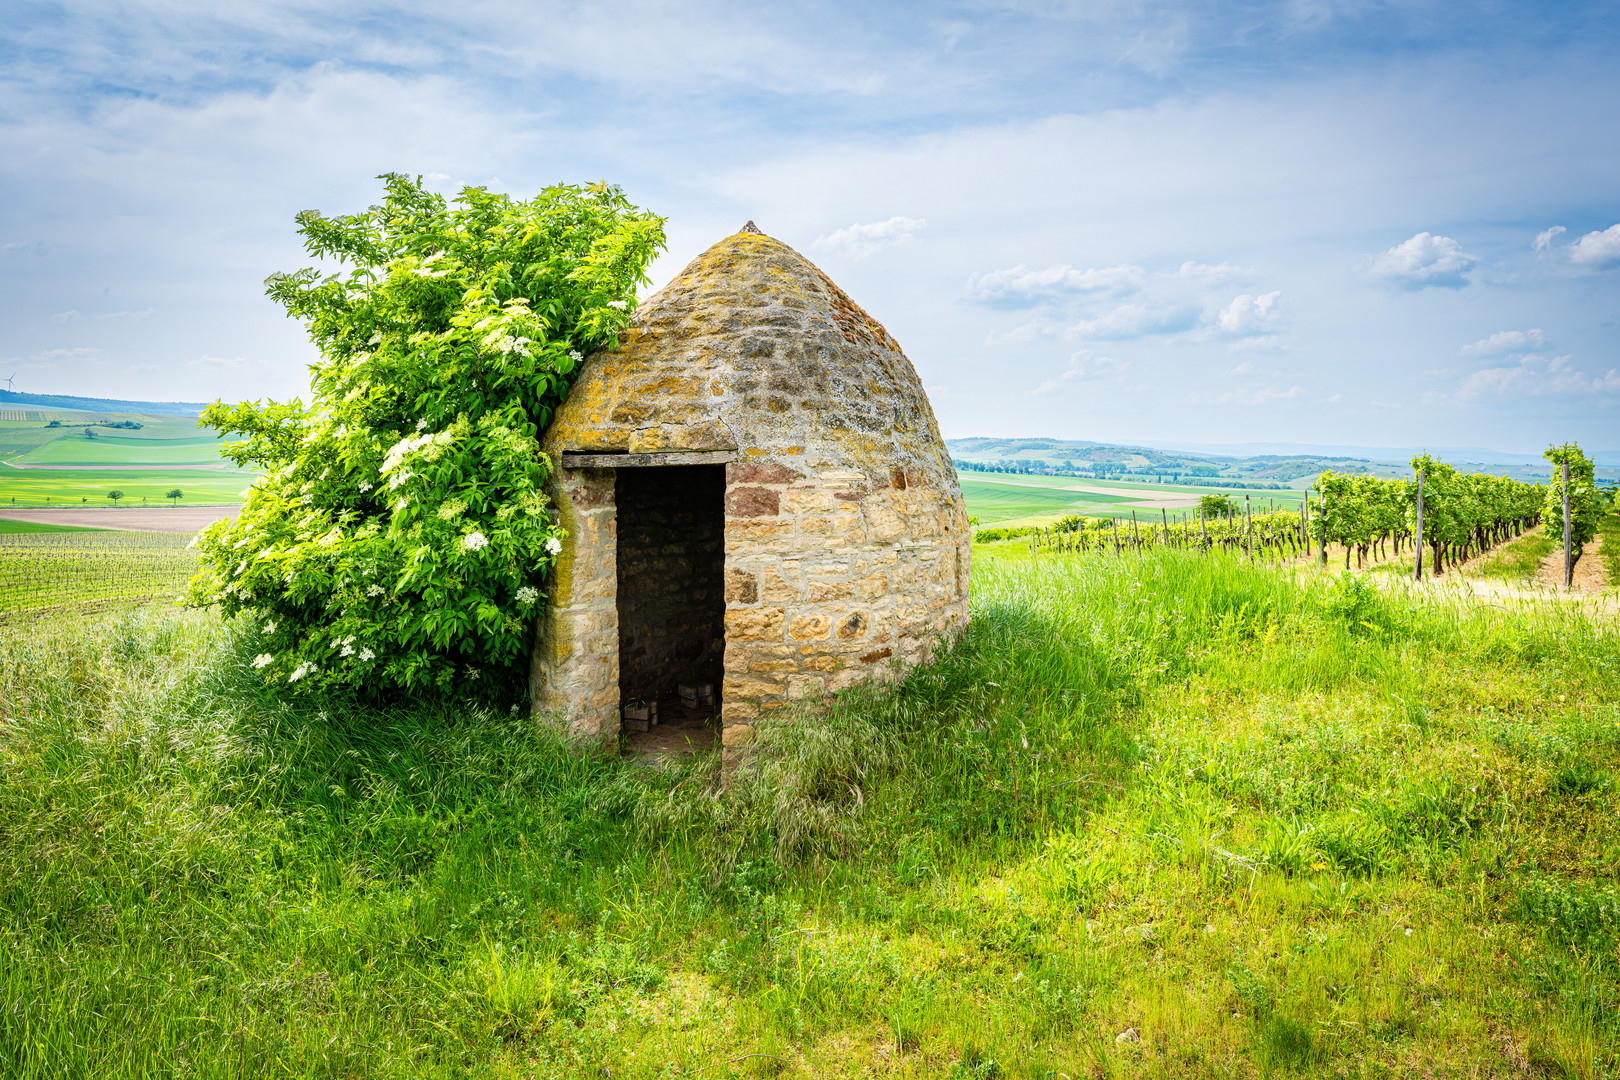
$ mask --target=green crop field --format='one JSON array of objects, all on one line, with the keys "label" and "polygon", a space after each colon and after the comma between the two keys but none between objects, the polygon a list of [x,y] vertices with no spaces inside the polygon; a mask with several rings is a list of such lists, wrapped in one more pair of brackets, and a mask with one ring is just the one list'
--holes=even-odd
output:
[{"label": "green crop field", "polygon": [[981,526],[1045,525],[1065,515],[1129,518],[1133,510],[1139,514],[1159,519],[1163,503],[1179,504],[1167,511],[1173,517],[1180,514],[1197,514],[1193,507],[1197,499],[1214,494],[1230,494],[1241,506],[1247,493],[1257,514],[1273,507],[1297,512],[1305,495],[1303,491],[1246,491],[1241,487],[1217,488],[1008,473],[1004,474],[965,471],[958,474],[968,512],[978,518]]},{"label": "green crop field", "polygon": [[[217,435],[197,430],[195,419],[120,414],[92,417],[61,413],[62,425],[54,428],[39,420],[0,420],[0,506],[30,506],[106,504],[109,491],[123,490],[126,505],[165,503],[168,490],[181,488],[184,503],[232,503],[240,500],[240,492],[257,478],[257,472],[241,471],[219,457]],[[140,428],[120,428],[87,424],[90,420],[137,423]]]},{"label": "green crop field", "polygon": [[142,597],[178,597],[197,568],[198,559],[188,547],[191,538],[184,534],[59,529],[40,533],[35,525],[27,531],[0,530],[0,613],[88,601]]},{"label": "green crop field", "polygon": [[844,693],[825,712],[777,716],[723,788],[712,757],[661,770],[568,746],[520,709],[306,697],[260,679],[258,624],[161,607],[0,627],[0,1071],[9,1077],[940,1077],[963,1080],[1105,1077],[1611,1077],[1620,1064],[1620,629],[1606,609],[1549,601],[1480,603],[1451,592],[1178,551],[1032,557],[1011,546],[975,550],[971,625],[964,640],[893,686]]},{"label": "green crop field", "polygon": [[143,499],[150,505],[167,504],[166,493],[176,487],[182,489],[185,503],[239,503],[242,490],[257,480],[257,473],[173,468],[99,470],[93,467],[65,469],[18,469],[0,464],[0,505],[31,506],[109,504],[108,492],[115,489],[124,492],[123,505],[139,505]]},{"label": "green crop field", "polygon": [[0,518],[0,535],[42,534],[47,533],[96,533],[108,531],[85,527],[20,521]]},{"label": "green crop field", "polygon": [[220,464],[218,438],[209,435],[164,439],[102,434],[88,436],[82,431],[76,430],[59,437],[22,456],[12,459],[13,463],[25,467],[43,465],[117,465],[192,466]]}]

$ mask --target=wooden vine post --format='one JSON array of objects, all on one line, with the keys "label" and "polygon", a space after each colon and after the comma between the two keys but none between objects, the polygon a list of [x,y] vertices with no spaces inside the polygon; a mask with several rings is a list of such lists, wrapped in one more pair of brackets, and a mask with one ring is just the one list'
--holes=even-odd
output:
[{"label": "wooden vine post", "polygon": [[1422,578],[1423,562],[1424,506],[1423,494],[1425,478],[1425,472],[1420,470],[1417,479],[1415,522],[1416,549],[1415,580],[1421,582]]},{"label": "wooden vine post", "polygon": [[1572,590],[1573,561],[1572,538],[1572,525],[1570,501],[1570,466],[1566,459],[1562,464],[1562,486],[1563,540],[1564,568],[1564,586],[1567,593]]}]

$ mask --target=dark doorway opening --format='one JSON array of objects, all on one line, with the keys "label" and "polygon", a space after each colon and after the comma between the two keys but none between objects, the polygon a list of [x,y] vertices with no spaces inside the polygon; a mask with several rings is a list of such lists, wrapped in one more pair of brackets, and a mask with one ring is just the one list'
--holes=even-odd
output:
[{"label": "dark doorway opening", "polygon": [[[648,753],[706,749],[714,743],[724,659],[724,514],[725,468],[722,464],[620,468],[616,475],[620,702],[657,703],[658,725],[643,733],[627,730],[633,752]],[[678,687],[706,684],[713,688],[713,704],[683,706]]]}]

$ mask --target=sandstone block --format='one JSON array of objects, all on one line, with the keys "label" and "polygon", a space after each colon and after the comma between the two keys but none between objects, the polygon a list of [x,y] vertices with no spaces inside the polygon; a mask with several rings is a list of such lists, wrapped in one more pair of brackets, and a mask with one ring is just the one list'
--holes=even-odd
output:
[{"label": "sandstone block", "polygon": [[780,493],[770,488],[747,486],[733,488],[727,492],[725,500],[725,511],[728,517],[737,518],[754,518],[778,515],[780,508]]},{"label": "sandstone block", "polygon": [[759,598],[758,579],[754,574],[733,567],[725,570],[725,598],[727,603],[750,604],[757,602]]},{"label": "sandstone block", "polygon": [[887,575],[881,572],[876,572],[862,579],[858,585],[858,594],[860,599],[869,601],[886,594],[889,590],[889,580]]},{"label": "sandstone block", "polygon": [[809,586],[808,600],[812,603],[819,603],[852,600],[856,597],[856,584],[849,582],[826,582],[812,581]]},{"label": "sandstone block", "polygon": [[741,723],[725,725],[722,730],[722,745],[727,748],[737,748],[745,746],[751,743],[754,737],[754,730],[753,726]]},{"label": "sandstone block", "polygon": [[842,639],[852,639],[864,636],[867,630],[868,622],[868,615],[862,611],[856,611],[850,613],[839,621],[837,629],[837,636]]},{"label": "sandstone block", "polygon": [[728,610],[725,614],[726,634],[728,641],[781,639],[785,623],[786,613],[782,607]]},{"label": "sandstone block", "polygon": [[831,629],[831,618],[827,615],[822,613],[794,616],[788,634],[796,641],[822,640],[828,637]]}]

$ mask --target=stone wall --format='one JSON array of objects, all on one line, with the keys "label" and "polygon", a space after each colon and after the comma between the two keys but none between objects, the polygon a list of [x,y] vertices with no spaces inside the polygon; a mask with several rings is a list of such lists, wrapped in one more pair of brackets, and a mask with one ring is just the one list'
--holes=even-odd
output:
[{"label": "stone wall", "polygon": [[722,702],[723,742],[730,748],[750,742],[755,722],[773,710],[865,682],[888,680],[910,665],[927,660],[937,639],[953,639],[967,624],[968,543],[958,541],[954,508],[938,499],[937,491],[913,489],[902,469],[874,475],[852,469],[813,469],[757,460],[728,466],[726,538],[726,673]]},{"label": "stone wall", "polygon": [[616,738],[619,731],[620,678],[618,652],[615,470],[557,470],[552,477],[551,494],[562,525],[570,535],[554,565],[548,587],[545,616],[539,622],[531,669],[531,697],[535,707],[558,716],[571,736],[591,743]]},{"label": "stone wall", "polygon": [[619,469],[617,481],[617,551],[620,689],[625,700],[673,697],[680,682],[708,682],[720,689],[724,648],[723,593],[725,466],[711,465]]}]

